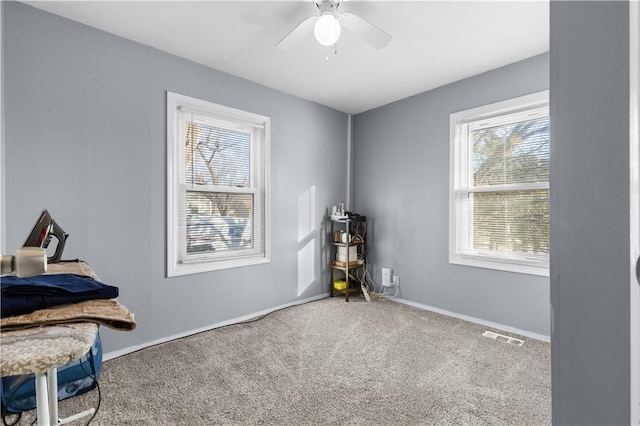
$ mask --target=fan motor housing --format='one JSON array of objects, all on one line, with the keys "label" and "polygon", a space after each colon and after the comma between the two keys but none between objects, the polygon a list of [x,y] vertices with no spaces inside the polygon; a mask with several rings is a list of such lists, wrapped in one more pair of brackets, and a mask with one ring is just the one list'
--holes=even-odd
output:
[{"label": "fan motor housing", "polygon": [[318,8],[322,13],[329,12],[334,13],[340,4],[340,0],[321,0],[319,1],[315,1],[316,5]]}]

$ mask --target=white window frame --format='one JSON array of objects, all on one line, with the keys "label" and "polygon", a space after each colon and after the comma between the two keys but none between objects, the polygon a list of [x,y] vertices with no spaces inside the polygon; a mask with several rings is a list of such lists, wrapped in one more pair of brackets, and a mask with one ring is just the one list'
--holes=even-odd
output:
[{"label": "white window frame", "polygon": [[544,91],[451,114],[450,119],[450,194],[449,217],[449,263],[454,264],[543,276],[549,276],[549,256],[506,255],[488,251],[476,250],[466,247],[460,247],[463,233],[468,235],[469,229],[461,229],[457,199],[460,192],[469,193],[539,189],[549,189],[549,182],[542,182],[522,184],[496,185],[488,187],[471,187],[468,183],[474,165],[468,164],[465,168],[461,163],[462,150],[473,149],[468,138],[468,131],[481,120],[483,128],[508,123],[513,120],[503,116],[518,114],[531,119],[549,115],[549,91]]},{"label": "white window frame", "polygon": [[[270,220],[269,216],[270,148],[270,118],[260,115],[167,91],[167,276],[170,277],[261,264],[270,262]],[[260,202],[260,197],[255,197],[254,214],[254,224],[260,224],[264,228],[263,237],[260,232],[255,232],[254,248],[245,250],[235,250],[231,253],[190,255],[188,260],[182,261],[187,255],[179,252],[185,245],[179,243],[186,240],[186,214],[178,208],[186,196],[187,188],[184,169],[185,149],[181,136],[182,132],[179,111],[183,108],[198,112],[219,127],[245,131],[252,133],[251,152],[251,187],[233,189],[228,187],[208,186],[199,186],[188,190],[219,191],[257,194],[260,190],[264,192],[264,200]]]}]

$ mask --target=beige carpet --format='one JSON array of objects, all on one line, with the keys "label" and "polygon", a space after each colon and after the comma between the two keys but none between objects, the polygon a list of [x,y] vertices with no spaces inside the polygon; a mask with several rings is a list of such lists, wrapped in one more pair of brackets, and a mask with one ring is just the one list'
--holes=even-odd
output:
[{"label": "beige carpet", "polygon": [[[389,301],[366,302],[360,297],[347,302],[337,297],[277,311],[255,322],[226,327],[142,350],[104,363],[101,377],[102,405],[92,424],[109,425],[175,425],[258,424],[281,425],[338,424],[369,425],[550,425],[550,345],[528,338],[522,347],[482,337],[485,327]],[[62,416],[96,405],[98,394],[94,391],[87,395],[59,403]],[[20,423],[29,424],[34,416],[30,412]]]}]

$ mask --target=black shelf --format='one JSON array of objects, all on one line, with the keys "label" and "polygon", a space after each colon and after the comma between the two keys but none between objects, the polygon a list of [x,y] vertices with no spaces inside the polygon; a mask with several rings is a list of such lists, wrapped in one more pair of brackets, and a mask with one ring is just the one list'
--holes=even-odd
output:
[{"label": "black shelf", "polygon": [[[355,272],[361,273],[363,279],[365,277],[364,268],[366,267],[367,245],[367,224],[366,217],[362,216],[358,216],[351,218],[331,219],[331,233],[332,243],[330,265],[330,295],[341,294],[345,296],[345,301],[349,302],[349,294],[361,293],[360,281]],[[345,266],[339,266],[334,263],[337,259],[341,247],[345,249]],[[347,289],[335,289],[333,283],[337,280],[345,280]],[[345,232],[351,236],[346,243],[342,242],[336,238],[341,238]],[[352,252],[351,247],[355,247],[356,255],[355,259],[348,258]],[[357,264],[352,263],[357,259]],[[355,238],[357,241],[350,241]],[[337,232],[341,234],[336,235]]]}]

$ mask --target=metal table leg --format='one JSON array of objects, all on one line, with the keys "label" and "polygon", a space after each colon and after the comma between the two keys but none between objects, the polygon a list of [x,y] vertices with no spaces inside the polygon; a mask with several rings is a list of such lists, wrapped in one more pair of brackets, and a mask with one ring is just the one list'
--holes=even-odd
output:
[{"label": "metal table leg", "polygon": [[47,372],[36,374],[35,380],[37,413],[37,426],[51,426],[51,419],[49,409],[48,385],[47,382]]},{"label": "metal table leg", "polygon": [[58,418],[58,393],[57,368],[52,368],[45,373],[47,378],[48,398],[49,413],[49,417],[52,422],[57,422]]}]

